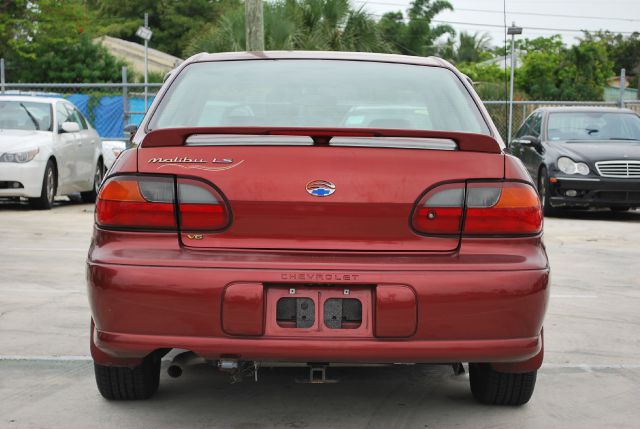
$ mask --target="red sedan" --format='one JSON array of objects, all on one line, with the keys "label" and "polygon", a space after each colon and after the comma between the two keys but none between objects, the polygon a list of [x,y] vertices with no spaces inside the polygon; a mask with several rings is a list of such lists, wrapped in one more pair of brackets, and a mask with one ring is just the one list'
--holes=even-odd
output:
[{"label": "red sedan", "polygon": [[338,363],[450,363],[460,372],[469,361],[471,392],[482,403],[520,405],[530,400],[543,356],[543,321],[549,294],[549,266],[542,240],[542,216],[538,196],[521,162],[504,152],[504,144],[468,80],[447,62],[436,58],[333,52],[262,52],[194,55],[171,74],[133,139],[139,148],[123,152],[102,185],[96,207],[96,223],[88,260],[88,289],[92,313],[91,348],[99,391],[107,399],[144,399],[158,389],[161,357],[172,349],[186,349],[168,369],[176,377],[190,360],[215,362],[221,369],[239,374],[274,362],[307,363],[312,377],[323,377],[325,368]]}]

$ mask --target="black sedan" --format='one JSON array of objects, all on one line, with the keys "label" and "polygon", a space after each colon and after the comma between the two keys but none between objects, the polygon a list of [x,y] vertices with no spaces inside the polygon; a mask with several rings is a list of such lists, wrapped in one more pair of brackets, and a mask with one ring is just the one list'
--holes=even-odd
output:
[{"label": "black sedan", "polygon": [[525,121],[510,144],[508,150],[522,161],[537,185],[546,215],[552,214],[560,208],[595,207],[608,207],[615,211],[621,211],[640,206],[640,116],[632,110],[600,107],[548,107],[535,110]]}]

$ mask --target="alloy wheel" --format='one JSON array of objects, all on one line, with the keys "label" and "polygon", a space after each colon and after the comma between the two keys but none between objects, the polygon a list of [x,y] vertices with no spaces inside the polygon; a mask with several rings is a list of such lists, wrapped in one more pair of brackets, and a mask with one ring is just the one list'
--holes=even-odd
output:
[{"label": "alloy wheel", "polygon": [[45,183],[46,189],[46,194],[47,198],[50,203],[53,203],[55,195],[55,182],[53,170],[51,168],[47,170],[46,185]]}]

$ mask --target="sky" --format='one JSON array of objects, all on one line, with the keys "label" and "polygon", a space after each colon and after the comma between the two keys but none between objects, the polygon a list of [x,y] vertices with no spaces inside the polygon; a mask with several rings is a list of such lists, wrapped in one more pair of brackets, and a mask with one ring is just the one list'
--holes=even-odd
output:
[{"label": "sky", "polygon": [[[629,33],[635,31],[640,31],[640,0],[506,0],[507,22],[510,26],[512,22],[524,28],[523,37],[531,38],[561,34],[566,43],[571,44],[576,43],[576,37],[582,34],[578,31],[566,31],[570,30],[609,30],[613,32]],[[434,20],[451,22],[456,31],[489,33],[493,45],[501,45],[504,35],[503,0],[449,0],[454,8],[453,12],[442,12]],[[356,7],[364,5],[366,10],[377,18],[387,12],[407,9],[411,0],[351,0]]]}]

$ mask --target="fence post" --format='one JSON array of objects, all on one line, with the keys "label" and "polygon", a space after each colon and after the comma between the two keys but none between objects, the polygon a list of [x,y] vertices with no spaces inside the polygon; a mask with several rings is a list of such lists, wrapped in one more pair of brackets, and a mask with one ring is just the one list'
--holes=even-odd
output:
[{"label": "fence post", "polygon": [[624,99],[625,93],[625,85],[626,69],[622,68],[620,72],[620,94],[619,103],[621,108],[625,108],[625,97]]},{"label": "fence post", "polygon": [[0,91],[3,95],[5,92],[5,63],[4,58],[0,58]]},{"label": "fence post", "polygon": [[123,65],[122,70],[122,85],[123,107],[123,130],[127,126],[128,122],[128,114],[129,110],[128,103],[128,97],[127,74],[127,67]]}]

